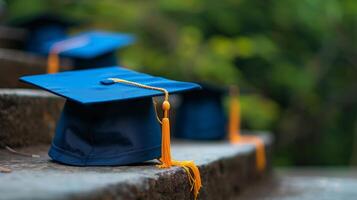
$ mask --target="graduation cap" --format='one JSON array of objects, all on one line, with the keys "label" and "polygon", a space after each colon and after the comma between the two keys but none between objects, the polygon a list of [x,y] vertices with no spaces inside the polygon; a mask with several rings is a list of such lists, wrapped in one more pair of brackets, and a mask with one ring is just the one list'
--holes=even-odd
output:
[{"label": "graduation cap", "polygon": [[[203,89],[199,91],[189,92],[182,95],[182,103],[177,113],[177,127],[175,133],[176,137],[187,139],[202,140],[219,140],[227,137],[231,144],[254,144],[257,150],[256,155],[256,166],[259,171],[264,171],[266,164],[264,140],[256,136],[250,135],[242,135],[240,132],[240,111],[239,92],[238,87],[232,86],[228,89],[225,89],[221,87],[217,87],[210,85],[203,85]],[[227,120],[223,105],[223,97],[229,95],[229,115]]]},{"label": "graduation cap", "polygon": [[[95,69],[74,71],[51,74],[28,76],[22,77],[20,80],[61,96],[67,99],[57,126],[55,135],[48,155],[53,159],[61,163],[80,166],[105,165],[126,165],[160,158],[161,163],[158,167],[165,168],[173,166],[182,166],[189,175],[196,197],[201,186],[201,182],[198,169],[192,161],[175,161],[171,159],[170,145],[169,102],[169,94],[199,88],[200,86],[194,83],[174,81],[137,72],[119,67],[108,67]],[[165,94],[165,100],[162,105],[163,113],[162,121],[155,113],[155,107],[152,102],[152,97]],[[156,120],[160,120],[161,128],[161,134],[159,124]]]},{"label": "graduation cap", "polygon": [[223,105],[223,98],[226,90],[222,88],[209,85],[203,85],[203,89],[199,91],[189,92],[182,95],[182,102],[177,112],[177,127],[175,132],[175,136],[179,138],[189,139],[204,140],[215,140],[224,139],[226,136],[227,128],[226,130],[227,122],[226,117]]},{"label": "graduation cap", "polygon": [[72,58],[76,69],[93,68],[103,67],[116,65],[118,61],[115,52],[116,49],[120,49],[133,43],[135,39],[133,35],[121,33],[116,33],[101,31],[88,31],[67,38],[63,40],[48,43],[46,48],[50,55],[49,58],[49,73],[56,73],[59,69],[59,60],[58,55],[65,57]]},{"label": "graduation cap", "polygon": [[46,54],[46,49],[45,44],[63,39],[67,37],[67,29],[70,27],[75,26],[79,24],[79,22],[71,20],[59,15],[48,13],[42,13],[36,15],[26,16],[22,16],[13,20],[9,22],[10,25],[27,29],[28,33],[25,44],[25,49],[32,52],[42,54]]}]

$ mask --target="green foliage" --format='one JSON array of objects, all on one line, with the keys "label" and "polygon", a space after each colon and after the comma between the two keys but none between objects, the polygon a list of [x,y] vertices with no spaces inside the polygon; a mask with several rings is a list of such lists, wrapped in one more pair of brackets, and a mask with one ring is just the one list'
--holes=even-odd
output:
[{"label": "green foliage", "polygon": [[349,164],[352,156],[357,156],[351,153],[353,148],[357,149],[357,135],[355,125],[357,121],[357,77],[356,44],[357,4],[355,0],[239,0],[155,0],[151,1],[137,0],[130,1],[118,0],[82,0],[72,1],[8,0],[9,16],[24,14],[28,9],[37,10],[46,9],[82,19],[86,19],[91,22],[90,27],[111,29],[117,31],[134,32],[140,39],[136,45],[120,52],[122,64],[135,69],[178,79],[205,82],[222,85],[237,84],[245,91],[256,94],[242,95],[243,120],[245,128],[270,128],[277,134],[277,164],[316,164]]},{"label": "green foliage", "polygon": [[243,120],[242,123],[249,127],[253,129],[264,130],[271,130],[277,119],[279,114],[279,106],[273,101],[258,95],[243,95],[240,97],[241,107],[241,116]]}]

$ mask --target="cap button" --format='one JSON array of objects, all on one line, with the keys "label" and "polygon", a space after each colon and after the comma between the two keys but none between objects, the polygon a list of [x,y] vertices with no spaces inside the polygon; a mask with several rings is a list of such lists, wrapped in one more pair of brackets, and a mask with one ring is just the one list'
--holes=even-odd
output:
[{"label": "cap button", "polygon": [[101,80],[100,83],[103,85],[111,85],[115,83],[113,80],[107,79],[103,79],[105,80]]}]

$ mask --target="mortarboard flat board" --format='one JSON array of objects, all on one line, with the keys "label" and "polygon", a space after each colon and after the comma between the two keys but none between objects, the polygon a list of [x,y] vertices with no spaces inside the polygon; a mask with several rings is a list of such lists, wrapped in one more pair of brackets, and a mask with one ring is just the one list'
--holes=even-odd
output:
[{"label": "mortarboard flat board", "polygon": [[174,133],[175,137],[186,139],[203,140],[217,140],[226,138],[227,127],[227,120],[224,109],[223,104],[223,96],[228,92],[223,88],[205,84],[201,84],[203,89],[199,91],[190,92],[183,94],[181,104],[177,112],[176,128]]},{"label": "mortarboard flat board", "polygon": [[35,53],[44,54],[46,53],[45,44],[51,42],[57,41],[63,39],[67,37],[67,28],[80,24],[80,22],[72,20],[62,16],[50,13],[42,13],[34,15],[26,16],[22,16],[11,20],[8,24],[12,26],[23,28],[28,30],[28,35],[25,44],[26,51],[30,51]]},{"label": "mortarboard flat board", "polygon": [[81,70],[51,74],[29,76],[21,77],[21,81],[34,85],[67,99],[57,126],[56,131],[49,154],[53,160],[66,164],[83,166],[90,165],[122,165],[141,162],[161,157],[161,136],[160,127],[156,120],[155,112],[151,97],[164,94],[162,92],[113,82],[109,78],[116,78],[123,79],[137,83],[166,89],[169,93],[173,93],[200,88],[197,84],[170,80],[141,73],[116,66],[112,67],[86,70]]},{"label": "mortarboard flat board", "polygon": [[135,37],[130,34],[109,32],[103,31],[94,30],[81,33],[77,35],[71,36],[63,40],[48,43],[47,46],[48,52],[50,52],[52,48],[58,47],[58,55],[71,58],[74,60],[74,67],[77,69],[91,68],[112,66],[117,64],[118,60],[115,53],[115,50],[122,48],[131,44],[135,42]]}]

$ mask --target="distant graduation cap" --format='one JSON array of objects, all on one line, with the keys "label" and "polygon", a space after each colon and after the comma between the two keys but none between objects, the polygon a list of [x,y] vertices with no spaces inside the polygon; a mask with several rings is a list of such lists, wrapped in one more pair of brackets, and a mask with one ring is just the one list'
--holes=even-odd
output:
[{"label": "distant graduation cap", "polygon": [[[169,105],[169,93],[176,93],[201,88],[197,84],[170,80],[141,73],[116,66],[112,67],[74,71],[51,74],[29,76],[21,77],[21,81],[34,85],[67,99],[57,126],[55,135],[48,155],[54,160],[65,164],[83,166],[118,165],[124,165],[143,162],[154,159],[160,159],[161,163],[160,168],[168,168],[172,166],[179,166],[184,167],[194,191],[196,198],[201,187],[200,173],[193,161],[176,161],[171,159],[170,140]],[[165,100],[162,105],[163,113],[162,121],[157,115],[152,97],[165,94]],[[162,124],[161,132],[158,121]]]},{"label": "distant graduation cap", "polygon": [[177,112],[176,128],[174,133],[176,137],[185,139],[206,140],[215,140],[224,139],[227,135],[227,120],[224,109],[223,104],[223,98],[227,91],[227,90],[221,87],[214,87],[216,86],[202,84],[202,90],[191,92],[186,93],[182,95],[182,101]]},{"label": "distant graduation cap", "polygon": [[135,37],[130,34],[109,32],[103,31],[94,30],[85,32],[66,38],[66,39],[50,43],[47,44],[47,51],[49,54],[49,67],[52,68],[49,72],[52,73],[59,71],[59,60],[58,56],[71,58],[74,62],[73,65],[75,69],[79,69],[94,68],[112,66],[117,65],[118,61],[115,51],[131,44],[135,42]]},{"label": "distant graduation cap", "polygon": [[42,54],[46,54],[46,44],[50,42],[61,40],[67,37],[67,32],[68,28],[78,25],[82,23],[76,20],[72,20],[62,16],[56,14],[48,13],[42,13],[34,15],[26,16],[22,16],[12,20],[9,23],[9,25],[26,29],[28,32],[25,43],[25,50],[35,53]]},{"label": "distant graduation cap", "polygon": [[[264,141],[259,137],[252,135],[242,135],[240,132],[240,111],[239,92],[238,87],[231,86],[230,88],[217,87],[210,85],[203,85],[203,89],[199,91],[189,92],[182,95],[182,103],[177,112],[177,118],[175,136],[183,139],[206,140],[218,140],[227,138],[231,144],[254,144],[256,147],[256,165],[259,172],[263,171],[266,167],[265,148]],[[229,96],[229,117],[227,119],[223,103],[223,99],[225,96]]]}]

